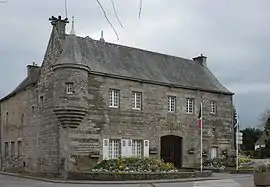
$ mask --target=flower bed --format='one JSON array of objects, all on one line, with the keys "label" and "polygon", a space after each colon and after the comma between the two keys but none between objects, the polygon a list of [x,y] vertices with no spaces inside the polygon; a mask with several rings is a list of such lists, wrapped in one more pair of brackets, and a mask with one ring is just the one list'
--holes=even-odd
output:
[{"label": "flower bed", "polygon": [[172,163],[166,163],[162,160],[151,158],[118,158],[120,159],[116,159],[104,160],[100,163],[95,166],[92,170],[92,172],[126,172],[124,173],[131,172],[176,172],[178,171],[174,166]]},{"label": "flower bed", "polygon": [[90,180],[111,181],[115,181],[138,180],[148,180],[169,179],[189,178],[194,177],[207,177],[212,175],[212,171],[206,171],[202,172],[191,170],[177,170],[172,163],[166,163],[162,160],[151,158],[121,158],[117,159],[105,160],[95,166],[90,172],[68,172],[68,179],[79,180]]}]

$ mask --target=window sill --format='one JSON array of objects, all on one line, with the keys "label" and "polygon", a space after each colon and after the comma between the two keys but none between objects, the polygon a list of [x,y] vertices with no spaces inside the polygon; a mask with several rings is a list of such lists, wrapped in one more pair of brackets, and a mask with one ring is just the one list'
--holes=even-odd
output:
[{"label": "window sill", "polygon": [[115,106],[109,106],[109,108],[115,108],[116,109],[120,107]]},{"label": "window sill", "polygon": [[142,111],[141,110],[140,108],[132,108],[132,110],[138,111]]}]

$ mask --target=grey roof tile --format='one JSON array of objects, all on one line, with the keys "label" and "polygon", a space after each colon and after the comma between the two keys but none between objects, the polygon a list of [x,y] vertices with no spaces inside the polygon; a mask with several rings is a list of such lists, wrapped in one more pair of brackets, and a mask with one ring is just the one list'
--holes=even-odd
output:
[{"label": "grey roof tile", "polygon": [[[192,60],[168,55],[140,49],[114,44],[102,41],[94,40],[90,38],[85,38],[79,37],[74,34],[69,34],[67,37],[63,47],[63,51],[57,62],[58,64],[67,63],[75,63],[88,66],[92,72],[137,79],[141,80],[178,86],[182,87],[198,89],[229,94],[234,94],[223,86],[216,78],[208,68],[203,66],[199,63]],[[23,80],[17,88],[5,97],[0,100],[1,101],[6,99],[26,88],[28,86],[37,82],[39,77],[39,73]]]},{"label": "grey roof tile", "polygon": [[[234,94],[223,86],[216,78],[207,67],[202,66],[201,64],[192,60],[182,58],[158,53],[135,48],[124,46],[91,39],[92,38],[85,38],[79,37],[75,40],[72,35],[72,40],[67,40],[67,42],[73,42],[73,44],[65,44],[68,46],[72,46],[65,55],[64,61],[72,63],[76,62],[81,64],[88,65],[93,72],[104,73],[106,74],[138,79],[186,87],[191,87],[195,89],[199,89],[230,94]],[[70,50],[71,48],[76,50]],[[69,54],[73,52],[75,54]]]}]

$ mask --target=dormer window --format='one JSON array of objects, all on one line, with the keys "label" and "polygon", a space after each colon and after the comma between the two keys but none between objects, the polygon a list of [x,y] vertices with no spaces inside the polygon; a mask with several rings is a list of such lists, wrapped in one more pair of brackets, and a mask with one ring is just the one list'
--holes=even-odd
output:
[{"label": "dormer window", "polygon": [[69,94],[73,94],[74,92],[74,87],[73,83],[66,83],[66,93]]}]

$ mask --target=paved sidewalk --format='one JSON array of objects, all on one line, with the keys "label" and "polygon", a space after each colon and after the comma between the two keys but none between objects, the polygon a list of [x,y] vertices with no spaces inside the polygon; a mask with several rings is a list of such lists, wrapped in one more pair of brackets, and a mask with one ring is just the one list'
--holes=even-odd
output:
[{"label": "paved sidewalk", "polygon": [[213,176],[209,177],[201,178],[188,178],[180,179],[160,180],[150,180],[122,181],[99,181],[79,180],[69,180],[55,179],[51,179],[36,177],[19,174],[13,173],[0,172],[1,175],[6,175],[18,177],[31,179],[43,181],[53,183],[57,183],[76,184],[124,184],[143,184],[156,183],[154,184],[163,183],[171,183],[188,182],[192,182],[201,181],[230,179],[250,177],[252,175],[242,174],[236,175],[232,174],[222,173],[213,173]]}]

